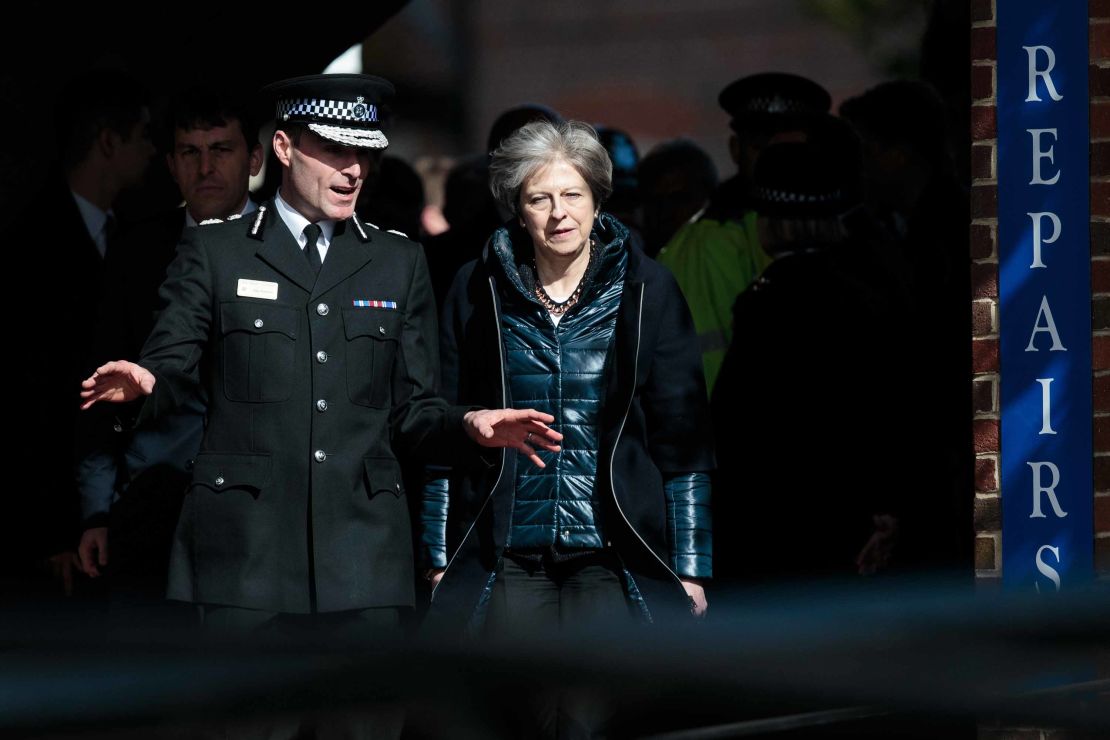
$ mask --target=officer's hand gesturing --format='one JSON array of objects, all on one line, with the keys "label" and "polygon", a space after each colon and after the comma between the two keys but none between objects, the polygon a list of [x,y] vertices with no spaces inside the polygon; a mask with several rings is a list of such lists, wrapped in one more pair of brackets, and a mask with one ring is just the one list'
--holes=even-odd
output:
[{"label": "officer's hand gesturing", "polygon": [[561,448],[557,443],[563,436],[546,425],[554,421],[554,416],[530,409],[494,409],[468,412],[464,417],[464,425],[469,436],[479,444],[488,447],[510,447],[525,453],[534,465],[542,469],[545,465],[536,453],[536,448],[558,453]]},{"label": "officer's hand gesturing", "polygon": [[133,400],[143,395],[151,395],[155,384],[155,377],[149,371],[137,364],[126,361],[112,361],[98,368],[93,375],[82,382],[81,397],[82,401],[81,408],[86,410],[99,401],[119,403]]}]

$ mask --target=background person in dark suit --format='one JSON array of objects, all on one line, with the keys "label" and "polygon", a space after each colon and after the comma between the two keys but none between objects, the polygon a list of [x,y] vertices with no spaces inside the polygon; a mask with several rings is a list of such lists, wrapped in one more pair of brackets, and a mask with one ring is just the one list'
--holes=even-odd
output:
[{"label": "background person in dark suit", "polygon": [[41,594],[55,590],[39,575],[45,566],[62,580],[66,593],[71,592],[78,562],[74,550],[79,532],[78,498],[71,464],[78,406],[77,385],[95,365],[90,363],[92,332],[107,257],[114,248],[118,222],[113,207],[122,191],[140,183],[154,150],[150,138],[146,90],[120,71],[96,70],[73,81],[58,94],[55,125],[61,158],[59,171],[34,198],[28,209],[8,225],[9,233],[19,234],[20,246],[14,250],[13,274],[21,276],[14,305],[31,307],[17,324],[14,344],[25,357],[50,358],[50,362],[25,365],[18,371],[22,392],[15,409],[23,424],[17,456],[35,473],[33,486],[10,487],[4,509],[16,533],[5,540],[0,558],[0,579],[11,578],[16,588],[0,588],[0,592]]},{"label": "background person in dark suit", "polygon": [[369,162],[369,151],[388,145],[379,123],[381,101],[393,91],[387,81],[363,75],[327,75],[292,79],[270,87],[279,120],[272,144],[283,169],[281,189],[254,217],[187,231],[161,293],[167,304],[144,348],[140,364],[121,361],[106,364],[84,383],[85,408],[100,400],[125,401],[146,396],[137,421],[160,418],[202,383],[209,396],[209,421],[176,533],[168,588],[170,598],[203,604],[205,622],[237,629],[286,628],[302,621],[289,615],[315,614],[314,623],[333,631],[392,633],[414,600],[411,527],[396,453],[477,453],[462,431],[484,446],[513,446],[541,465],[535,448],[555,450],[561,435],[547,428],[551,416],[528,410],[481,410],[451,407],[435,395],[437,329],[426,267],[418,245],[351,217]]},{"label": "background person in dark suit", "polygon": [[[213,88],[193,88],[176,97],[171,104],[163,147],[167,166],[186,203],[127,228],[107,268],[95,349],[100,357],[137,357],[159,311],[158,292],[184,230],[204,221],[251,213],[256,209],[247,192],[251,176],[257,175],[263,161],[257,130],[237,95]],[[83,531],[78,549],[83,572],[97,578],[109,563],[109,529],[112,535],[111,588],[116,603],[160,603],[164,598],[169,549],[189,474],[186,466],[195,456],[202,436],[206,401],[198,391],[155,425],[127,434],[111,412],[86,415],[79,431],[79,445],[84,446],[77,465]]]}]

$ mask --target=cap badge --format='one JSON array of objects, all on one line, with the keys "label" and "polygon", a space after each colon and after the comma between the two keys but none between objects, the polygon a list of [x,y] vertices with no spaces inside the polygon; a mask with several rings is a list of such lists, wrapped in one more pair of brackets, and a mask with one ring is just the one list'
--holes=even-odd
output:
[{"label": "cap badge", "polygon": [[358,96],[353,107],[353,114],[357,119],[364,120],[366,119],[368,110],[365,104],[363,96]]},{"label": "cap badge", "polygon": [[774,95],[767,105],[767,112],[772,113],[781,113],[787,111],[789,107],[786,100],[779,95]]}]

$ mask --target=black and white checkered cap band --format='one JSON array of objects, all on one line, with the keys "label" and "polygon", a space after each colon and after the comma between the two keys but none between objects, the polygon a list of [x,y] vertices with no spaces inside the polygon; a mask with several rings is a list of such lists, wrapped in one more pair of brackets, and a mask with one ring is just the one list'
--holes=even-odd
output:
[{"label": "black and white checkered cap band", "polygon": [[805,103],[796,99],[785,98],[778,95],[767,97],[756,97],[751,99],[745,104],[743,109],[745,113],[768,113],[775,114],[801,112],[808,110],[809,106]]},{"label": "black and white checkered cap band", "polygon": [[815,194],[807,194],[767,188],[755,188],[754,193],[756,199],[765,203],[786,204],[820,204],[835,203],[841,199],[842,194],[839,189],[831,192]]},{"label": "black and white checkered cap band", "polygon": [[355,101],[341,101],[310,99],[279,100],[277,106],[277,116],[279,120],[288,120],[292,118],[303,118],[329,121],[357,123],[378,123],[378,110],[375,105],[366,103],[360,98]]}]

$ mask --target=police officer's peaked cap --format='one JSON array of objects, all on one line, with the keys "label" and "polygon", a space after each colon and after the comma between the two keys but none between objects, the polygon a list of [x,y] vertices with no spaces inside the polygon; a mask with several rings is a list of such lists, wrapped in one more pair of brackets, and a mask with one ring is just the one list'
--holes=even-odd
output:
[{"label": "police officer's peaked cap", "polygon": [[346,145],[363,148],[382,149],[389,145],[381,126],[383,114],[382,105],[394,95],[393,84],[380,77],[358,74],[320,74],[293,78],[273,83],[265,87],[262,92],[266,102],[274,105],[278,127],[290,123],[302,124],[322,138]]},{"label": "police officer's peaked cap", "polygon": [[832,217],[845,213],[860,203],[862,197],[860,144],[858,136],[847,122],[829,115],[814,117],[806,142],[785,142],[773,144],[762,151],[756,163],[751,194],[751,199],[759,215],[774,218],[797,219],[815,219]]},{"label": "police officer's peaked cap", "polygon": [[752,126],[765,126],[773,123],[776,117],[795,117],[827,113],[831,105],[831,96],[821,85],[805,77],[787,73],[769,72],[743,77],[726,86],[719,95],[719,104],[732,118],[730,126],[737,130]]},{"label": "police officer's peaked cap", "polygon": [[817,219],[834,217],[849,210],[857,204],[850,178],[840,167],[840,162],[833,154],[809,143],[799,142],[785,142],[771,145],[762,153],[756,167],[755,181],[752,190],[752,201],[758,214],[765,217],[787,219]]},{"label": "police officer's peaked cap", "polygon": [[525,103],[509,109],[500,114],[492,125],[487,139],[487,152],[491,153],[500,146],[502,142],[518,130],[529,123],[540,121],[546,121],[557,126],[564,122],[563,117],[555,110],[545,105],[533,103]]}]

